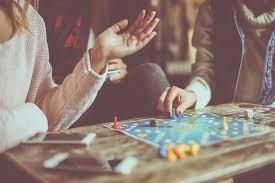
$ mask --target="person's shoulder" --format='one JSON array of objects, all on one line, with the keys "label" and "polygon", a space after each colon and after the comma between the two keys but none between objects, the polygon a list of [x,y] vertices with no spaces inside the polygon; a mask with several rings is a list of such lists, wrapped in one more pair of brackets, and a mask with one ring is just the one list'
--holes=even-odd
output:
[{"label": "person's shoulder", "polygon": [[[28,5],[26,15],[30,28],[30,29],[32,33],[38,32],[38,33],[42,31],[40,30],[45,28],[45,24],[43,19],[39,14],[34,8],[32,5]],[[25,0],[19,0],[19,4],[23,9],[26,2]]]},{"label": "person's shoulder", "polygon": [[210,23],[208,22],[212,22],[213,18],[213,2],[217,0],[207,0],[205,1],[201,4],[201,5],[199,9],[199,12],[197,18],[197,22],[201,22],[203,25],[208,24]]},{"label": "person's shoulder", "polygon": [[40,29],[44,29],[45,28],[45,24],[43,19],[39,14],[33,7],[34,6],[29,5],[27,12],[27,18],[30,24],[31,27],[32,25],[32,29],[36,29],[36,28]]}]

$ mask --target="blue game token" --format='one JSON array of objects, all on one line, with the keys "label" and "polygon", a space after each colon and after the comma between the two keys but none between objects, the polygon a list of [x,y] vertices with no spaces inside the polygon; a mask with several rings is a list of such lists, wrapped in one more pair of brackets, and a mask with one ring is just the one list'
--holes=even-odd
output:
[{"label": "blue game token", "polygon": [[164,145],[160,147],[160,156],[164,158],[168,157],[167,156],[167,150],[165,145]]},{"label": "blue game token", "polygon": [[177,117],[175,108],[172,109],[172,114],[170,118],[176,120],[179,118]]}]

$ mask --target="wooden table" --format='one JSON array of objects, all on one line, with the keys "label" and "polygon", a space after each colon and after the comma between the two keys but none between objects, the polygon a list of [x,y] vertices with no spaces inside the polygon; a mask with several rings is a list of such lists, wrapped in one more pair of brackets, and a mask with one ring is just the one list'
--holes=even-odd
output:
[{"label": "wooden table", "polygon": [[[73,146],[33,145],[21,145],[5,153],[1,156],[0,169],[0,174],[6,169],[6,175],[11,174],[9,170],[13,171],[11,178],[21,181],[25,179],[29,182],[88,182],[93,183],[110,182],[114,183],[129,182],[178,182],[182,181],[187,182],[215,181],[238,175],[244,172],[247,172],[272,163],[275,161],[275,133],[262,136],[254,137],[232,142],[228,141],[219,145],[203,148],[197,157],[188,157],[182,161],[172,162],[162,159],[158,155],[158,149],[142,142],[140,142],[122,134],[115,132],[101,126],[90,126],[68,130],[67,133],[76,132],[86,133],[91,132],[97,133],[97,138],[88,149]],[[117,158],[122,158],[128,155],[134,155],[139,158],[139,163],[130,176],[117,175],[89,174],[75,174],[59,171],[50,171],[42,168],[42,162],[49,157],[57,152],[63,152],[73,150],[80,153],[86,151],[90,153],[99,152],[115,156]],[[203,111],[213,112],[220,115],[235,117],[244,117],[244,108],[254,109],[255,114],[255,122],[272,126],[275,126],[275,109],[248,104],[240,104],[227,104],[205,108]]]}]

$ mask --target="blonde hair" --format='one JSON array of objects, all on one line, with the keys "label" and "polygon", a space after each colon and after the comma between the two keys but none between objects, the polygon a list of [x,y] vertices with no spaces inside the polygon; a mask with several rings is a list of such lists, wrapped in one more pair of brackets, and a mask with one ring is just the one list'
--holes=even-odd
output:
[{"label": "blonde hair", "polygon": [[25,3],[23,8],[14,0],[0,0],[0,6],[4,11],[10,20],[13,28],[13,35],[19,32],[23,29],[29,30],[29,25],[27,19],[26,14],[28,7],[31,2],[31,0],[25,0]]}]

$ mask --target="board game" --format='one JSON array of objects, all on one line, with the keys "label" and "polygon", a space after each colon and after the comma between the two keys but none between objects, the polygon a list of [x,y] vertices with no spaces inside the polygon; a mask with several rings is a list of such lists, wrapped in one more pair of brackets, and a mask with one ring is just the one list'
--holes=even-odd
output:
[{"label": "board game", "polygon": [[[170,119],[152,118],[137,120],[136,121],[130,120],[119,123],[120,128],[116,129],[112,128],[112,124],[104,125],[106,127],[123,133],[134,138],[158,147],[169,144],[191,144],[195,143],[201,146],[205,146],[229,140],[234,140],[244,138],[251,136],[263,135],[263,134],[271,132],[275,130],[271,127],[259,125],[252,122],[248,122],[242,119],[227,118],[227,124],[228,126],[225,130],[222,126],[224,121],[224,117],[211,113],[195,113],[186,113],[179,117],[175,119]],[[154,120],[158,122],[156,126],[150,126],[150,120]]]}]

